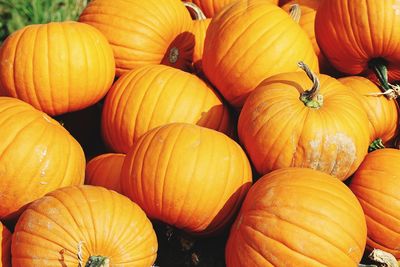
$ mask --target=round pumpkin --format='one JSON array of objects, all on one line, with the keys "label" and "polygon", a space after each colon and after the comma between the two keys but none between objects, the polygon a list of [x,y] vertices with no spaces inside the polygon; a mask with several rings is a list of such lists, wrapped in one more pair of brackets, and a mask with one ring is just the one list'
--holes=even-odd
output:
[{"label": "round pumpkin", "polygon": [[388,82],[392,82],[400,79],[400,47],[398,44],[400,40],[400,6],[398,0],[362,0],[358,1],[348,0],[326,0],[322,1],[317,13],[315,22],[316,38],[321,49],[332,65],[340,71],[349,75],[362,75],[374,80],[379,79],[384,89],[389,90],[393,88]]},{"label": "round pumpkin", "polygon": [[63,186],[83,184],[85,169],[85,156],[81,147],[77,141],[57,122],[44,113],[35,109],[30,105],[18,99],[6,97],[0,97],[0,131],[2,140],[0,144],[0,194],[1,198],[0,205],[0,219],[15,219],[27,204],[51,191]]},{"label": "round pumpkin", "polygon": [[106,37],[110,43],[113,49],[115,57],[118,77],[129,70],[148,64],[158,64],[160,63],[182,69],[190,69],[194,44],[194,36],[190,32],[192,21],[190,16],[185,7],[180,0],[165,0],[161,1],[155,0],[115,0],[111,1],[107,0],[94,0],[89,3],[80,16],[79,21],[92,25],[101,31]]},{"label": "round pumpkin", "polygon": [[366,155],[370,139],[369,127],[367,115],[361,103],[347,87],[332,77],[322,74],[314,74],[303,64],[299,64],[308,72],[294,72],[278,74],[263,81],[250,95],[244,105],[239,117],[238,128],[239,137],[257,171],[261,174],[265,174],[273,170],[285,167],[304,167],[323,171],[345,181],[358,167]]},{"label": "round pumpkin", "polygon": [[283,266],[304,266],[311,267],[334,266],[357,266],[361,259],[365,248],[367,232],[365,218],[363,211],[357,199],[348,187],[337,179],[325,173],[305,168],[284,168],[270,173],[259,179],[249,191],[244,201],[240,211],[231,229],[226,248],[226,262],[228,267],[239,266]]},{"label": "round pumpkin", "polygon": [[351,180],[350,187],[360,202],[366,217],[368,232],[367,246],[370,249],[377,248],[393,254],[399,261],[400,257],[400,224],[399,226],[400,215],[400,151],[396,149],[384,148],[369,153]]},{"label": "round pumpkin", "polygon": [[221,131],[229,134],[232,128],[228,109],[208,84],[195,75],[164,65],[147,65],[127,73],[118,80],[110,90],[105,100],[102,116],[102,130],[105,142],[115,152],[127,153],[132,144],[142,135],[150,129],[172,122],[184,122],[196,124]]},{"label": "round pumpkin", "polygon": [[123,164],[121,175],[122,192],[141,206],[150,218],[156,219],[183,230],[194,234],[205,235],[212,234],[223,228],[234,216],[252,182],[252,174],[250,164],[242,148],[235,142],[225,135],[214,130],[191,124],[183,123],[173,123],[150,130],[137,140],[129,151]]},{"label": "round pumpkin", "polygon": [[397,133],[398,123],[398,105],[396,101],[387,98],[383,95],[380,95],[381,91],[376,84],[375,84],[368,79],[360,76],[349,76],[338,79],[341,82],[347,86],[353,91],[358,94],[357,96],[362,103],[369,119],[369,126],[371,138],[370,137],[371,142],[378,139],[381,139],[383,143],[387,143],[393,140]]},{"label": "round pumpkin", "polygon": [[8,229],[0,222],[0,247],[1,245],[0,252],[0,267],[11,267],[11,241],[12,235]]},{"label": "round pumpkin", "polygon": [[102,186],[106,188],[111,190],[115,190],[116,192],[121,193],[120,176],[121,171],[123,162],[125,158],[125,154],[111,153],[105,153],[107,154],[102,154],[95,157],[88,162],[86,166],[85,179],[85,184],[98,186]]},{"label": "round pumpkin", "polygon": [[209,26],[205,40],[202,65],[205,74],[210,81],[221,93],[228,102],[236,108],[240,109],[248,95],[262,80],[278,73],[295,71],[299,69],[296,64],[300,60],[305,62],[314,70],[318,70],[318,61],[309,38],[301,28],[286,12],[276,5],[264,0],[250,0],[248,1],[237,1],[216,15],[212,20]]},{"label": "round pumpkin", "polygon": [[52,192],[32,203],[21,216],[16,225],[12,240],[12,263],[13,267],[24,266],[110,266],[141,266],[145,267],[152,266],[156,258],[158,245],[156,236],[151,223],[140,207],[122,195],[110,190],[100,187],[83,185],[66,187]]},{"label": "round pumpkin", "polygon": [[95,28],[86,24],[69,21],[70,22],[54,22],[47,24],[26,26],[10,35],[3,44],[0,50],[0,94],[4,96],[10,96],[18,98],[51,115],[57,115],[82,109],[91,106],[105,96],[112,84],[115,74],[115,63],[112,50],[105,37]]}]

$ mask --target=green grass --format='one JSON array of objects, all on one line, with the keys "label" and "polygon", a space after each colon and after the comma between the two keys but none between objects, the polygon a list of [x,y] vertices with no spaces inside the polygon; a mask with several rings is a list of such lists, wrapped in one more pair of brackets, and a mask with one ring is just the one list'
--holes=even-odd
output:
[{"label": "green grass", "polygon": [[34,24],[39,24],[56,21],[76,20],[85,6],[86,6],[89,0],[0,0],[0,43],[11,33],[27,25]]}]

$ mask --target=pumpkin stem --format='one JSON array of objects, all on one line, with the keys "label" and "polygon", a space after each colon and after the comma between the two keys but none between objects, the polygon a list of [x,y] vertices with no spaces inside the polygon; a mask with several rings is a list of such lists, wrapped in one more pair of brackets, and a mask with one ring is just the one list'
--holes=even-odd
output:
[{"label": "pumpkin stem", "polygon": [[396,259],[393,255],[389,253],[378,249],[374,249],[368,256],[371,260],[379,264],[378,265],[378,266],[385,267],[399,267],[399,265]]},{"label": "pumpkin stem", "polygon": [[316,74],[311,71],[311,70],[304,62],[300,61],[299,63],[298,61],[298,66],[306,72],[307,76],[311,79],[313,83],[313,87],[309,90],[303,91],[300,95],[300,99],[307,107],[314,108],[319,108],[322,106],[323,102],[323,96],[319,94],[320,88],[320,83],[318,78]]},{"label": "pumpkin stem", "polygon": [[179,49],[176,47],[172,47],[170,50],[169,54],[168,59],[170,63],[176,63],[178,61],[179,55]]},{"label": "pumpkin stem", "polygon": [[297,23],[301,22],[300,21],[301,15],[301,9],[299,4],[293,4],[290,6],[289,13],[290,17]]},{"label": "pumpkin stem", "polygon": [[385,148],[385,147],[381,138],[378,138],[376,139],[369,145],[368,152],[370,152],[374,151],[378,149],[382,149]]},{"label": "pumpkin stem", "polygon": [[368,64],[369,68],[371,68],[375,73],[379,81],[381,86],[384,90],[385,91],[390,90],[388,79],[387,69],[385,60],[381,58],[374,58],[376,59],[372,59]]},{"label": "pumpkin stem", "polygon": [[110,266],[110,262],[108,258],[103,256],[90,256],[86,264],[85,263],[85,267],[108,267]]},{"label": "pumpkin stem", "polygon": [[183,2],[184,5],[189,8],[193,10],[194,14],[196,20],[203,20],[207,19],[205,15],[201,9],[195,4],[190,2]]}]

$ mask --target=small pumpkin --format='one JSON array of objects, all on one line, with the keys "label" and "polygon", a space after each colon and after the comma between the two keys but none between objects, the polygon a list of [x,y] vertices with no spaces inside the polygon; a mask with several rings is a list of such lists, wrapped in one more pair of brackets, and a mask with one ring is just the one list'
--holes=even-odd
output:
[{"label": "small pumpkin", "polygon": [[16,225],[12,240],[12,266],[16,267],[23,266],[50,266],[141,266],[145,267],[152,266],[156,258],[158,245],[156,236],[151,223],[140,207],[122,195],[110,190],[100,187],[84,185],[66,187],[56,190],[30,204],[21,216]]},{"label": "small pumpkin", "polygon": [[112,50],[105,37],[95,28],[86,24],[69,21],[67,22],[54,22],[46,24],[27,26],[15,32],[8,37],[0,48],[0,94],[4,96],[10,96],[18,98],[51,115],[57,115],[83,109],[92,105],[103,98],[113,83],[115,72],[115,63]]},{"label": "small pumpkin", "polygon": [[227,136],[214,130],[191,124],[183,123],[171,123],[148,131],[133,144],[124,161],[121,174],[122,192],[143,208],[143,209],[150,218],[155,219],[196,235],[208,235],[216,233],[229,223],[237,211],[252,182],[252,174],[250,164],[245,153],[239,145]]},{"label": "small pumpkin", "polygon": [[114,152],[127,153],[132,144],[142,135],[149,130],[168,123],[177,122],[184,122],[196,124],[228,133],[232,131],[232,126],[228,109],[211,87],[195,75],[164,65],[148,65],[129,72],[122,76],[111,88],[105,100],[102,116],[102,131],[105,142]]},{"label": "small pumpkin", "polygon": [[294,72],[278,74],[265,80],[251,93],[241,111],[238,123],[238,131],[239,137],[257,171],[262,174],[284,167],[301,167],[310,168],[322,171],[344,180],[354,173],[364,158],[368,149],[370,138],[368,117],[361,103],[347,87],[335,79],[327,75],[314,73],[303,63],[299,63],[306,72]]},{"label": "small pumpkin", "polygon": [[92,25],[101,31],[106,37],[112,46],[116,61],[117,77],[128,71],[147,64],[163,64],[186,70],[190,69],[193,52],[194,42],[194,36],[190,31],[192,24],[191,18],[185,7],[180,0],[165,0],[161,1],[155,0],[115,0],[111,1],[107,0],[94,0],[89,3],[80,16],[79,21]]},{"label": "small pumpkin", "polygon": [[86,167],[85,180],[85,184],[98,186],[102,186],[108,189],[113,190],[119,193],[122,193],[121,189],[120,180],[120,175],[122,167],[123,162],[125,158],[125,154],[113,153],[105,153],[97,156],[93,158],[87,163]]},{"label": "small pumpkin", "polygon": [[367,230],[364,213],[357,199],[345,184],[331,176],[322,172],[305,168],[284,168],[272,172],[260,178],[250,189],[244,201],[239,214],[231,228],[226,247],[226,263],[228,267],[244,266],[277,266],[306,266],[311,267],[334,266],[356,266],[361,261],[366,243]]},{"label": "small pumpkin", "polygon": [[349,186],[360,202],[366,217],[368,232],[367,246],[369,251],[375,248],[392,253],[399,261],[400,257],[400,227],[398,222],[400,219],[400,191],[400,151],[396,149],[388,148],[379,149],[368,154],[354,175]]},{"label": "small pumpkin", "polygon": [[63,186],[83,184],[85,168],[85,155],[79,143],[56,121],[44,113],[35,109],[30,105],[16,98],[0,97],[0,131],[1,135],[0,150],[0,171],[1,175],[0,184],[0,219],[9,220],[17,218],[26,205],[49,192]]},{"label": "small pumpkin", "polygon": [[0,222],[0,247],[1,245],[0,252],[0,267],[11,267],[11,241],[12,235],[8,229]]},{"label": "small pumpkin", "polygon": [[237,1],[216,15],[210,23],[205,40],[202,65],[204,72],[208,79],[221,93],[228,102],[238,110],[242,107],[247,97],[262,80],[279,73],[299,70],[296,64],[300,60],[305,62],[314,70],[318,70],[318,60],[313,49],[311,42],[307,35],[295,21],[283,10],[275,4],[264,0],[250,0],[248,1]]}]

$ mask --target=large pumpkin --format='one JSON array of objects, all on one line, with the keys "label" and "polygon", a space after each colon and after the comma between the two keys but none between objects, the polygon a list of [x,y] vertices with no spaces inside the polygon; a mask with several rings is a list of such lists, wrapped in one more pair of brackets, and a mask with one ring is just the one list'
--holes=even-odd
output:
[{"label": "large pumpkin", "polygon": [[80,16],[79,21],[87,23],[96,27],[106,36],[112,47],[114,52],[116,63],[118,76],[129,70],[148,64],[158,64],[160,63],[183,69],[188,69],[191,65],[194,43],[194,36],[190,32],[192,22],[189,13],[180,0],[115,0],[111,1],[107,0],[94,0],[89,3]]},{"label": "large pumpkin", "polygon": [[312,267],[337,266],[356,267],[362,258],[366,242],[367,229],[363,211],[357,199],[348,187],[337,179],[322,172],[304,168],[285,168],[270,173],[260,178],[249,191],[238,215],[231,229],[226,248],[226,262],[228,267],[239,266],[247,267],[282,266],[303,266]]},{"label": "large pumpkin", "polygon": [[0,267],[11,267],[11,239],[12,235],[8,229],[0,222]]},{"label": "large pumpkin", "polygon": [[14,219],[28,203],[60,187],[71,185],[83,184],[85,168],[85,157],[82,149],[78,142],[57,122],[44,113],[37,110],[28,104],[18,99],[6,97],[0,97],[0,131],[1,135],[0,150],[0,219]]},{"label": "large pumpkin", "polygon": [[112,84],[115,74],[115,63],[112,50],[105,37],[95,28],[86,24],[74,22],[54,22],[49,24],[37,25],[31,25],[15,32],[6,39],[0,50],[0,94],[4,96],[10,96],[18,98],[51,115],[57,115],[82,109],[92,105],[100,100],[105,95]]},{"label": "large pumpkin", "polygon": [[400,40],[400,6],[398,0],[361,0],[357,1],[349,0],[323,0],[318,10],[315,23],[316,37],[318,43],[323,52],[331,63],[339,70],[349,75],[356,75],[360,74],[376,81],[378,76],[381,83],[385,90],[391,90],[392,86],[386,81],[392,82],[400,79],[400,47],[398,44]]},{"label": "large pumpkin", "polygon": [[345,181],[358,167],[367,153],[370,138],[367,114],[359,101],[347,87],[335,79],[323,74],[314,74],[305,66],[301,64],[307,72],[295,72],[278,74],[262,82],[248,98],[240,114],[238,125],[239,138],[245,147],[257,171],[261,174],[265,174],[273,170],[285,167],[305,167],[323,171]]},{"label": "large pumpkin", "polygon": [[400,258],[400,226],[399,222],[400,218],[400,151],[396,149],[384,148],[386,149],[379,149],[368,154],[363,162],[351,180],[350,187],[359,200],[364,210],[367,222],[368,234],[367,245],[369,249],[378,248],[391,253],[399,260]]},{"label": "large pumpkin", "polygon": [[86,266],[131,266],[146,267],[151,266],[155,261],[158,246],[156,236],[151,223],[139,206],[120,194],[105,188],[85,185],[66,187],[52,192],[32,203],[22,215],[16,225],[12,241],[12,267],[39,266],[48,267],[63,266],[67,267]]},{"label": "large pumpkin", "polygon": [[148,130],[172,122],[182,122],[193,123],[227,133],[231,131],[230,115],[227,107],[221,101],[211,87],[195,75],[170,67],[162,65],[150,65],[141,67],[124,75],[114,84],[106,98],[102,116],[102,130],[105,141],[113,151],[126,153],[135,141]]},{"label": "large pumpkin", "polygon": [[318,61],[309,38],[297,23],[284,11],[276,5],[264,0],[250,0],[248,1],[237,1],[216,15],[210,23],[205,40],[202,65],[205,74],[210,81],[222,94],[228,102],[236,108],[240,108],[249,94],[263,79],[279,73],[298,70],[296,63],[301,60],[305,62],[314,70],[318,70]]},{"label": "large pumpkin", "polygon": [[122,189],[125,194],[142,207],[148,216],[189,232],[196,234],[212,234],[224,227],[234,216],[252,182],[252,176],[250,164],[244,152],[238,144],[225,135],[214,130],[191,124],[183,123],[172,123],[149,131],[140,138],[132,147],[127,155],[122,168],[121,179]]}]

